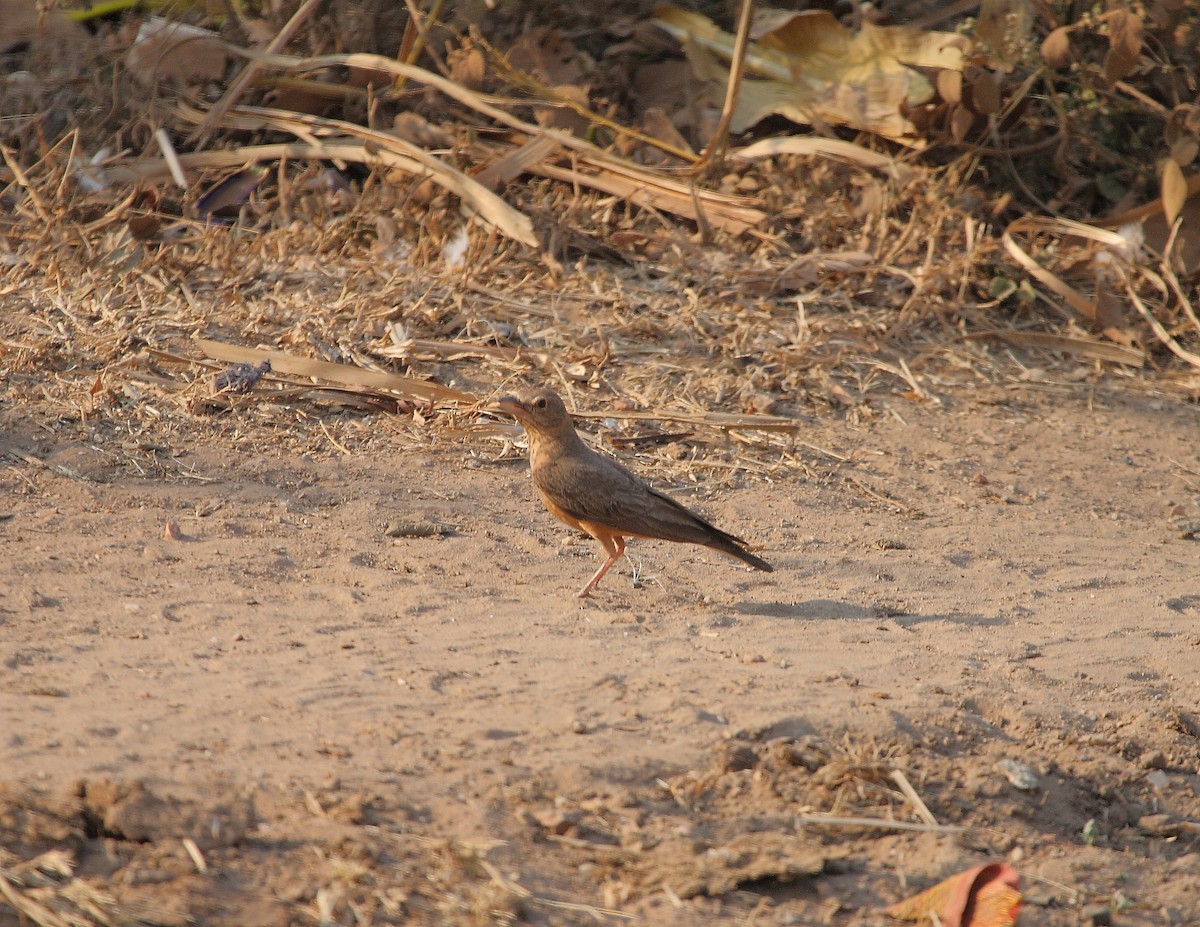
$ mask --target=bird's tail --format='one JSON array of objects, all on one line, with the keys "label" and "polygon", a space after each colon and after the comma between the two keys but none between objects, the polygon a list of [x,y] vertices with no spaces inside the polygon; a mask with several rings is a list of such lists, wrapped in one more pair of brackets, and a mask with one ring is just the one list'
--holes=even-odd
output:
[{"label": "bird's tail", "polygon": [[736,539],[731,536],[726,536],[707,546],[740,560],[759,570],[766,572],[774,572],[773,566],[741,546],[740,539]]}]

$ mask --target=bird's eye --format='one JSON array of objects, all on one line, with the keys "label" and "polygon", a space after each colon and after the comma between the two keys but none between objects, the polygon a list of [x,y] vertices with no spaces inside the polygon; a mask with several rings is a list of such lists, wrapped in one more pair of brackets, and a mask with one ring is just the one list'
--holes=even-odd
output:
[{"label": "bird's eye", "polygon": [[538,397],[534,402],[534,407],[538,409],[545,409],[547,405],[547,400],[543,397]]}]

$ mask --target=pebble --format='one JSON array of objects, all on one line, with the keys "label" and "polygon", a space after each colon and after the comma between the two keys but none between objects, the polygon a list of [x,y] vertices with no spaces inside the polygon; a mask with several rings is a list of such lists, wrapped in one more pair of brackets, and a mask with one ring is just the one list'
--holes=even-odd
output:
[{"label": "pebble", "polygon": [[1012,759],[1002,759],[995,765],[1014,787],[1023,791],[1031,791],[1037,788],[1040,778],[1035,770],[1031,766]]},{"label": "pebble", "polygon": [[1167,767],[1167,759],[1165,753],[1161,750],[1153,750],[1142,754],[1139,760],[1139,764],[1143,769],[1156,770],[1161,770]]}]

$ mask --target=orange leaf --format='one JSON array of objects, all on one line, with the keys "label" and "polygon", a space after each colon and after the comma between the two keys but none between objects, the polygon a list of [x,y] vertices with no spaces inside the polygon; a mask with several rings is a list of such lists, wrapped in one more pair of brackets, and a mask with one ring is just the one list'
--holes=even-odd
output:
[{"label": "orange leaf", "polygon": [[928,921],[933,913],[944,927],[1015,927],[1022,898],[1019,889],[1019,875],[1013,868],[1004,863],[993,863],[975,867],[955,875],[920,893],[885,909],[886,913],[897,919],[920,921]]}]

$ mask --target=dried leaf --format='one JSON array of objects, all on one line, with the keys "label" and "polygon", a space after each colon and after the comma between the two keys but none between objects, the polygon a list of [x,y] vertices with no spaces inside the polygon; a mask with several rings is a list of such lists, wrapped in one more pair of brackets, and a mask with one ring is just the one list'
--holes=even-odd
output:
[{"label": "dried leaf", "polygon": [[961,72],[944,68],[937,74],[936,85],[938,93],[942,100],[952,105],[957,105],[962,101],[963,77]]},{"label": "dried leaf", "polygon": [[1188,197],[1188,184],[1178,163],[1171,159],[1167,159],[1164,164],[1161,180],[1161,192],[1162,206],[1168,225],[1173,225]]},{"label": "dried leaf", "polygon": [[158,232],[162,224],[161,217],[152,213],[133,215],[129,218],[127,225],[130,233],[135,240],[144,241],[152,239]]},{"label": "dried leaf", "polygon": [[1102,333],[1113,342],[1131,348],[1136,342],[1136,335],[1128,325],[1125,315],[1125,306],[1122,299],[1115,291],[1114,285],[1115,281],[1102,274],[1097,273],[1093,303],[1095,310],[1095,320]]},{"label": "dried leaf", "polygon": [[947,927],[1014,927],[1022,900],[1017,872],[1008,864],[994,863],[978,866],[957,874],[918,894],[885,909],[886,913],[897,919],[929,922],[931,913],[937,916],[937,922]]},{"label": "dried leaf", "polygon": [[657,109],[671,114],[671,121],[680,132],[693,134],[704,118],[706,113],[715,110],[715,105],[706,98],[710,95],[700,91],[692,67],[684,60],[673,59],[665,61],[648,63],[639,67],[633,75],[631,91],[634,98],[636,111],[644,115],[649,109]]},{"label": "dried leaf", "polygon": [[974,112],[983,115],[990,115],[997,112],[1000,107],[1000,89],[995,78],[991,72],[984,70],[980,70],[970,76],[971,102],[971,107]]},{"label": "dried leaf", "polygon": [[1033,12],[1029,0],[982,0],[975,30],[976,39],[986,54],[988,65],[1010,73],[1026,48],[1033,19]]},{"label": "dried leaf", "polygon": [[1143,21],[1140,16],[1123,10],[1113,12],[1108,21],[1110,45],[1104,64],[1106,80],[1111,84],[1126,77],[1136,66],[1142,45],[1143,33]]},{"label": "dried leaf", "polygon": [[23,46],[64,49],[88,41],[90,37],[87,28],[81,24],[70,20],[54,5],[30,3],[26,0],[0,0],[0,22],[4,23],[0,37],[0,51],[8,52],[12,48]]},{"label": "dried leaf", "polygon": [[[777,113],[799,123],[845,125],[862,129],[915,147],[923,143],[906,112],[933,98],[933,87],[917,67],[961,69],[965,39],[948,33],[927,33],[905,27],[880,27],[864,21],[860,32],[851,32],[825,11],[778,13],[759,21],[745,59],[745,71],[749,78],[742,84],[731,128],[739,133],[769,115]],[[656,21],[681,43],[698,77],[724,87],[735,38],[701,15],[666,5],[656,8]]]},{"label": "dried leaf", "polygon": [[348,387],[390,391],[420,403],[436,403],[453,402],[472,405],[477,399],[470,394],[429,381],[348,365],[306,358],[281,352],[233,345],[197,337],[194,342],[199,349],[210,358],[228,362],[254,364],[269,361],[272,370],[279,373],[322,379]]},{"label": "dried leaf", "polygon": [[[641,125],[645,133],[682,151],[691,153],[692,149],[689,143],[679,131],[671,118],[666,111],[658,107],[649,107],[642,112]],[[661,160],[668,160],[669,156],[664,153],[653,152],[661,155]]]},{"label": "dried leaf", "polygon": [[515,69],[535,77],[541,83],[551,85],[581,85],[586,92],[585,76],[590,69],[590,61],[555,29],[535,29],[515,42],[506,55],[508,64]]},{"label": "dried leaf", "polygon": [[227,56],[219,36],[211,31],[184,23],[169,21],[161,17],[150,17],[141,25],[136,39],[126,55],[126,63],[133,77],[145,86],[152,86],[164,78],[184,85],[218,80],[224,76],[227,60]]},{"label": "dried leaf", "polygon": [[[1122,235],[1102,228],[1064,219],[1023,218],[1013,221],[1002,236],[1002,242],[1010,255],[1036,280],[1061,299],[1073,310],[1094,324],[1098,323],[1096,302],[1067,283],[1059,274],[1040,264],[1017,244],[1013,236],[1018,233],[1026,233],[1032,237],[1041,234],[1077,237],[1086,241],[1097,242],[1105,248],[1120,252],[1128,248],[1129,243]],[[1106,338],[1118,333],[1112,328],[1103,329]]]},{"label": "dried leaf", "polygon": [[964,106],[958,106],[951,115],[950,126],[952,136],[958,143],[965,140],[974,124],[977,115]]},{"label": "dried leaf", "polygon": [[448,63],[450,70],[450,78],[456,83],[470,91],[477,92],[483,88],[486,75],[486,60],[481,50],[477,47],[454,49],[448,56]]},{"label": "dried leaf", "polygon": [[413,144],[426,149],[448,148],[452,146],[454,140],[449,132],[432,124],[415,112],[400,112],[393,118],[393,132],[399,137]]},{"label": "dried leaf", "polygon": [[551,95],[561,101],[557,105],[553,104],[540,105],[534,108],[535,119],[539,125],[545,128],[557,129],[568,132],[578,137],[585,137],[591,125],[590,121],[582,116],[578,110],[569,104],[575,103],[577,107],[585,109],[589,106],[588,94],[585,88],[570,84],[565,84],[550,88]]},{"label": "dried leaf", "polygon": [[1190,165],[1200,151],[1200,140],[1193,136],[1178,138],[1171,146],[1170,157],[1173,162],[1181,167]]},{"label": "dried leaf", "polygon": [[[1145,233],[1147,246],[1161,253],[1165,251],[1168,241],[1173,242],[1170,257],[1172,265],[1181,276],[1192,277],[1200,272],[1200,198],[1193,194],[1185,203],[1181,211],[1178,225],[1168,224],[1164,213],[1157,208],[1157,201],[1148,205],[1155,206],[1155,212],[1145,222],[1143,229]],[[1190,186],[1200,189],[1200,174],[1194,175]]]},{"label": "dried leaf", "polygon": [[873,169],[896,171],[899,165],[895,159],[887,155],[875,152],[856,144],[837,139],[828,139],[815,136],[788,136],[764,139],[730,153],[735,157],[751,160],[785,154],[816,155],[857,164]]},{"label": "dried leaf", "polygon": [[1070,65],[1070,38],[1071,26],[1061,26],[1050,32],[1041,45],[1041,54],[1048,67],[1056,70],[1060,70]]}]

